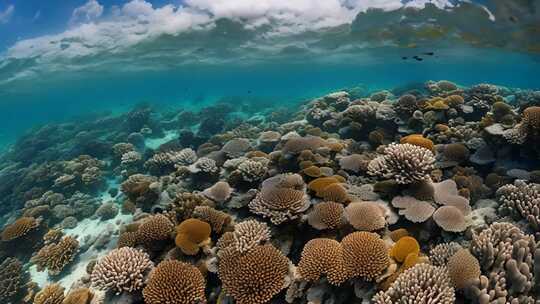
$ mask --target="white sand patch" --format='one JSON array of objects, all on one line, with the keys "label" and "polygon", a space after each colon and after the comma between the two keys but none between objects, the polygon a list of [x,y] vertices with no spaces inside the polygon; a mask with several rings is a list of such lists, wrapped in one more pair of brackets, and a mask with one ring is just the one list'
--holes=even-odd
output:
[{"label": "white sand patch", "polygon": [[[86,274],[86,267],[89,261],[103,256],[116,246],[117,235],[113,235],[107,245],[97,251],[94,246],[90,246],[85,252],[79,252],[74,262],[63,273],[63,277],[50,277],[46,271],[38,273],[36,265],[31,266],[29,270],[32,280],[38,284],[41,288],[48,284],[56,282],[68,290],[74,283]],[[117,232],[121,225],[132,222],[132,214],[126,215],[119,213],[116,217],[105,221],[98,219],[94,219],[88,218],[80,221],[76,227],[72,229],[64,229],[65,234],[76,238],[79,242],[81,248],[87,247],[86,242],[94,242],[100,235],[109,233],[107,231]]]},{"label": "white sand patch", "polygon": [[[114,188],[119,189],[120,187],[120,183],[119,179],[115,178],[109,178],[106,180],[107,190],[110,189]],[[108,191],[103,191],[98,195],[98,199],[101,200],[101,204],[105,203],[109,201],[114,201],[114,199],[110,194]]]},{"label": "white sand patch", "polygon": [[178,134],[177,133],[176,131],[165,131],[165,136],[161,138],[146,138],[145,141],[145,145],[146,147],[154,150],[158,148],[159,146],[176,138]]}]

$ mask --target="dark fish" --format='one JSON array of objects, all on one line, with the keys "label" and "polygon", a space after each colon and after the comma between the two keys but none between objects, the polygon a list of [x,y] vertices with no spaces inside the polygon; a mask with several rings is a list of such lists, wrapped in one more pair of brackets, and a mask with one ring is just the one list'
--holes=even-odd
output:
[{"label": "dark fish", "polygon": [[407,60],[409,58],[405,56],[404,56],[400,58],[403,60]]},{"label": "dark fish", "polygon": [[418,61],[423,61],[423,58],[422,58],[418,56],[414,56],[411,58],[413,58]]},{"label": "dark fish", "polygon": [[427,52],[423,53],[424,55],[433,56],[434,54],[434,52]]},{"label": "dark fish", "polygon": [[248,90],[247,93],[250,94],[253,92],[250,90]]}]

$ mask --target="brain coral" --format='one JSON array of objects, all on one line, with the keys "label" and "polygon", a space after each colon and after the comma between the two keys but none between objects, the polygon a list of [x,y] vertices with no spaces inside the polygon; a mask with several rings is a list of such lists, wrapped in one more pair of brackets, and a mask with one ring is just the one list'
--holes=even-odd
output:
[{"label": "brain coral", "polygon": [[453,255],[449,258],[448,263],[448,268],[450,277],[453,284],[456,288],[461,289],[466,287],[474,280],[479,278],[481,274],[480,266],[477,258],[472,255],[467,249],[460,249]]},{"label": "brain coral", "polygon": [[111,251],[104,257],[100,259],[94,267],[91,276],[92,285],[102,290],[111,290],[118,294],[125,292],[132,292],[136,290],[140,290],[143,286],[145,281],[145,277],[154,266],[148,255],[140,250],[129,247],[122,247],[124,248],[115,249]]},{"label": "brain coral", "polygon": [[348,221],[355,229],[363,231],[373,231],[381,229],[385,227],[386,223],[384,213],[384,211],[378,203],[372,202],[351,202],[345,209],[345,216]]},{"label": "brain coral", "polygon": [[239,255],[236,251],[228,249],[224,249],[219,259],[218,270],[218,275],[222,282],[225,292],[234,298],[236,304],[250,304],[267,303],[271,298],[282,290],[285,286],[285,280],[288,273],[289,261],[279,250],[270,245],[261,245],[255,247],[243,254]]},{"label": "brain coral", "polygon": [[205,280],[201,273],[196,267],[186,263],[174,260],[167,260],[160,263],[151,274],[147,285],[143,290],[143,295],[145,303],[152,304],[159,304],[164,303],[175,304],[198,303],[206,303],[205,290]]},{"label": "brain coral", "polygon": [[368,173],[371,175],[380,176],[387,179],[393,179],[400,184],[408,184],[425,180],[429,178],[429,174],[434,168],[435,159],[433,154],[430,150],[417,146],[409,144],[391,144],[384,149],[384,155],[378,157],[372,160],[368,166]]},{"label": "brain coral", "polygon": [[199,249],[201,243],[208,241],[211,233],[211,226],[207,223],[203,221],[196,219],[187,219],[175,228],[177,233],[175,240],[175,244],[181,249],[184,254],[190,255],[194,255],[198,253]]},{"label": "brain coral", "polygon": [[321,276],[325,275],[330,283],[334,285],[341,285],[347,278],[347,274],[345,270],[343,258],[343,252],[341,244],[335,240],[322,238],[319,238],[311,240],[305,244],[302,252],[300,261],[298,265],[298,270],[303,279],[310,281],[318,281]]},{"label": "brain coral", "polygon": [[36,255],[32,257],[31,261],[37,265],[37,270],[40,271],[48,270],[49,275],[58,275],[75,257],[79,249],[79,242],[74,238],[70,236],[66,236],[58,242],[47,245],[40,249]]},{"label": "brain coral", "polygon": [[369,232],[353,232],[345,237],[341,242],[343,248],[344,264],[349,278],[358,277],[368,280],[372,280],[384,272],[390,263],[388,251],[384,242],[377,234]]},{"label": "brain coral", "polygon": [[374,304],[387,304],[414,303],[453,304],[455,301],[455,293],[453,288],[446,268],[434,266],[427,264],[418,264],[413,267],[400,274],[387,291],[381,291],[374,296],[372,300]]},{"label": "brain coral", "polygon": [[308,223],[313,227],[319,230],[330,229],[335,229],[341,227],[346,221],[344,215],[344,209],[343,205],[338,203],[332,202],[323,202],[315,205],[308,215]]},{"label": "brain coral", "polygon": [[61,285],[57,284],[52,284],[45,287],[35,295],[33,304],[62,304],[64,299],[64,289]]},{"label": "brain coral", "polygon": [[21,217],[11,224],[5,227],[1,234],[1,241],[10,241],[24,236],[30,233],[34,229],[38,228],[40,221],[32,217]]}]

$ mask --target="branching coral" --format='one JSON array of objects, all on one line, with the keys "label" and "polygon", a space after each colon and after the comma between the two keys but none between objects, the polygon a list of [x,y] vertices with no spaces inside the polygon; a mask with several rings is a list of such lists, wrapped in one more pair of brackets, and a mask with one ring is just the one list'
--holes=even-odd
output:
[{"label": "branching coral", "polygon": [[89,304],[91,300],[92,300],[94,295],[93,294],[88,288],[79,288],[69,292],[65,297],[63,302],[61,303],[64,304]]},{"label": "branching coral", "polygon": [[279,250],[270,245],[261,245],[255,247],[243,254],[239,255],[235,250],[227,249],[222,250],[219,261],[219,268],[218,273],[223,285],[225,292],[234,298],[235,302],[239,304],[248,304],[267,303],[275,295],[285,287],[285,279],[288,273],[289,261]]},{"label": "branching coral", "polygon": [[62,304],[64,299],[64,289],[61,285],[57,284],[52,284],[46,286],[39,292],[35,295],[33,304]]},{"label": "branching coral", "polygon": [[455,242],[451,242],[447,243],[442,243],[437,245],[429,251],[429,258],[431,263],[436,266],[446,266],[450,258],[458,251],[463,248],[457,243]]},{"label": "branching coral", "polygon": [[15,303],[18,299],[25,283],[26,278],[23,269],[23,264],[18,260],[14,258],[6,258],[0,265],[0,302],[5,303]]},{"label": "branching coral", "polygon": [[179,220],[184,220],[193,217],[193,213],[196,206],[204,206],[215,207],[215,203],[207,198],[203,195],[196,193],[183,192],[174,196],[172,201],[169,204],[168,209],[169,209],[175,212]]},{"label": "branching coral", "polygon": [[387,291],[381,291],[374,296],[372,300],[374,304],[422,303],[429,303],[452,304],[455,302],[455,298],[454,289],[451,285],[451,281],[446,268],[434,266],[427,264],[418,264],[400,274]]},{"label": "branching coral", "polygon": [[168,303],[173,304],[198,303],[202,304],[206,303],[205,290],[205,280],[201,273],[196,267],[189,264],[173,260],[167,260],[160,263],[151,274],[147,285],[143,290],[143,294],[145,303],[152,304]]},{"label": "branching coral", "polygon": [[111,290],[118,294],[124,292],[132,292],[136,290],[140,290],[143,286],[145,282],[145,277],[154,266],[148,255],[142,251],[129,247],[124,247],[110,251],[105,257],[100,259],[94,267],[91,276],[92,285],[103,290]]},{"label": "branching coral", "polygon": [[389,179],[393,179],[400,184],[408,184],[429,179],[429,174],[434,168],[435,159],[433,154],[430,150],[410,144],[391,144],[384,149],[384,155],[376,158],[371,161],[368,166],[368,173],[372,175],[379,176]]},{"label": "branching coral", "polygon": [[196,218],[203,220],[211,225],[212,229],[215,233],[222,233],[225,228],[233,221],[230,215],[224,212],[220,211],[208,206],[196,206],[192,215]]},{"label": "branching coral", "polygon": [[347,278],[347,274],[344,266],[343,251],[341,244],[335,240],[322,238],[316,238],[318,239],[313,239],[306,243],[303,248],[300,261],[298,265],[298,270],[303,279],[310,281],[318,281],[324,274],[332,285],[341,285]]},{"label": "branching coral", "polygon": [[11,241],[23,237],[31,232],[32,230],[37,229],[41,221],[32,217],[21,217],[11,224],[5,227],[1,234],[1,241]]},{"label": "branching coral", "polygon": [[49,244],[40,249],[36,255],[32,257],[31,261],[37,265],[38,272],[47,269],[50,275],[58,275],[75,257],[79,249],[79,242],[74,238],[70,236],[66,236],[56,243]]},{"label": "branching coral", "polygon": [[174,227],[173,223],[165,216],[160,214],[156,214],[158,215],[153,215],[143,220],[137,231],[137,235],[138,243],[142,244],[148,247],[153,247],[155,243],[169,239]]},{"label": "branching coral", "polygon": [[536,283],[532,270],[534,269],[535,257],[539,256],[534,237],[524,233],[516,226],[510,223],[501,222],[492,224],[478,234],[474,234],[470,248],[473,255],[478,258],[481,268],[486,275],[482,275],[479,279],[474,280],[469,289],[471,297],[482,299],[491,303],[495,302],[508,303],[534,303],[528,293]]},{"label": "branching coral", "polygon": [[247,220],[234,225],[234,231],[225,233],[219,240],[216,246],[221,250],[229,248],[238,253],[244,253],[257,246],[269,241],[271,237],[271,233],[269,228],[266,223],[253,220]]},{"label": "branching coral", "polygon": [[540,193],[537,187],[533,184],[528,184],[523,181],[518,180],[512,185],[505,185],[499,188],[496,193],[498,199],[501,204],[499,210],[504,214],[511,214],[524,219],[528,221],[532,228],[536,230],[540,230]]}]

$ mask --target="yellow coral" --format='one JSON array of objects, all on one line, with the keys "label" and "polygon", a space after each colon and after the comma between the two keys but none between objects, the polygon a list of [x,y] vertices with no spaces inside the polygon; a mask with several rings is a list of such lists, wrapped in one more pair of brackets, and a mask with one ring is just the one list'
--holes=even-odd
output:
[{"label": "yellow coral", "polygon": [[422,136],[424,135],[418,134],[412,134],[401,138],[400,143],[403,144],[410,144],[422,147],[427,149],[431,151],[434,151],[434,143],[429,139]]},{"label": "yellow coral", "polygon": [[390,251],[390,256],[394,258],[397,262],[404,262],[408,255],[412,253],[418,254],[420,251],[420,247],[416,239],[412,237],[408,236],[404,236],[397,241]]}]

